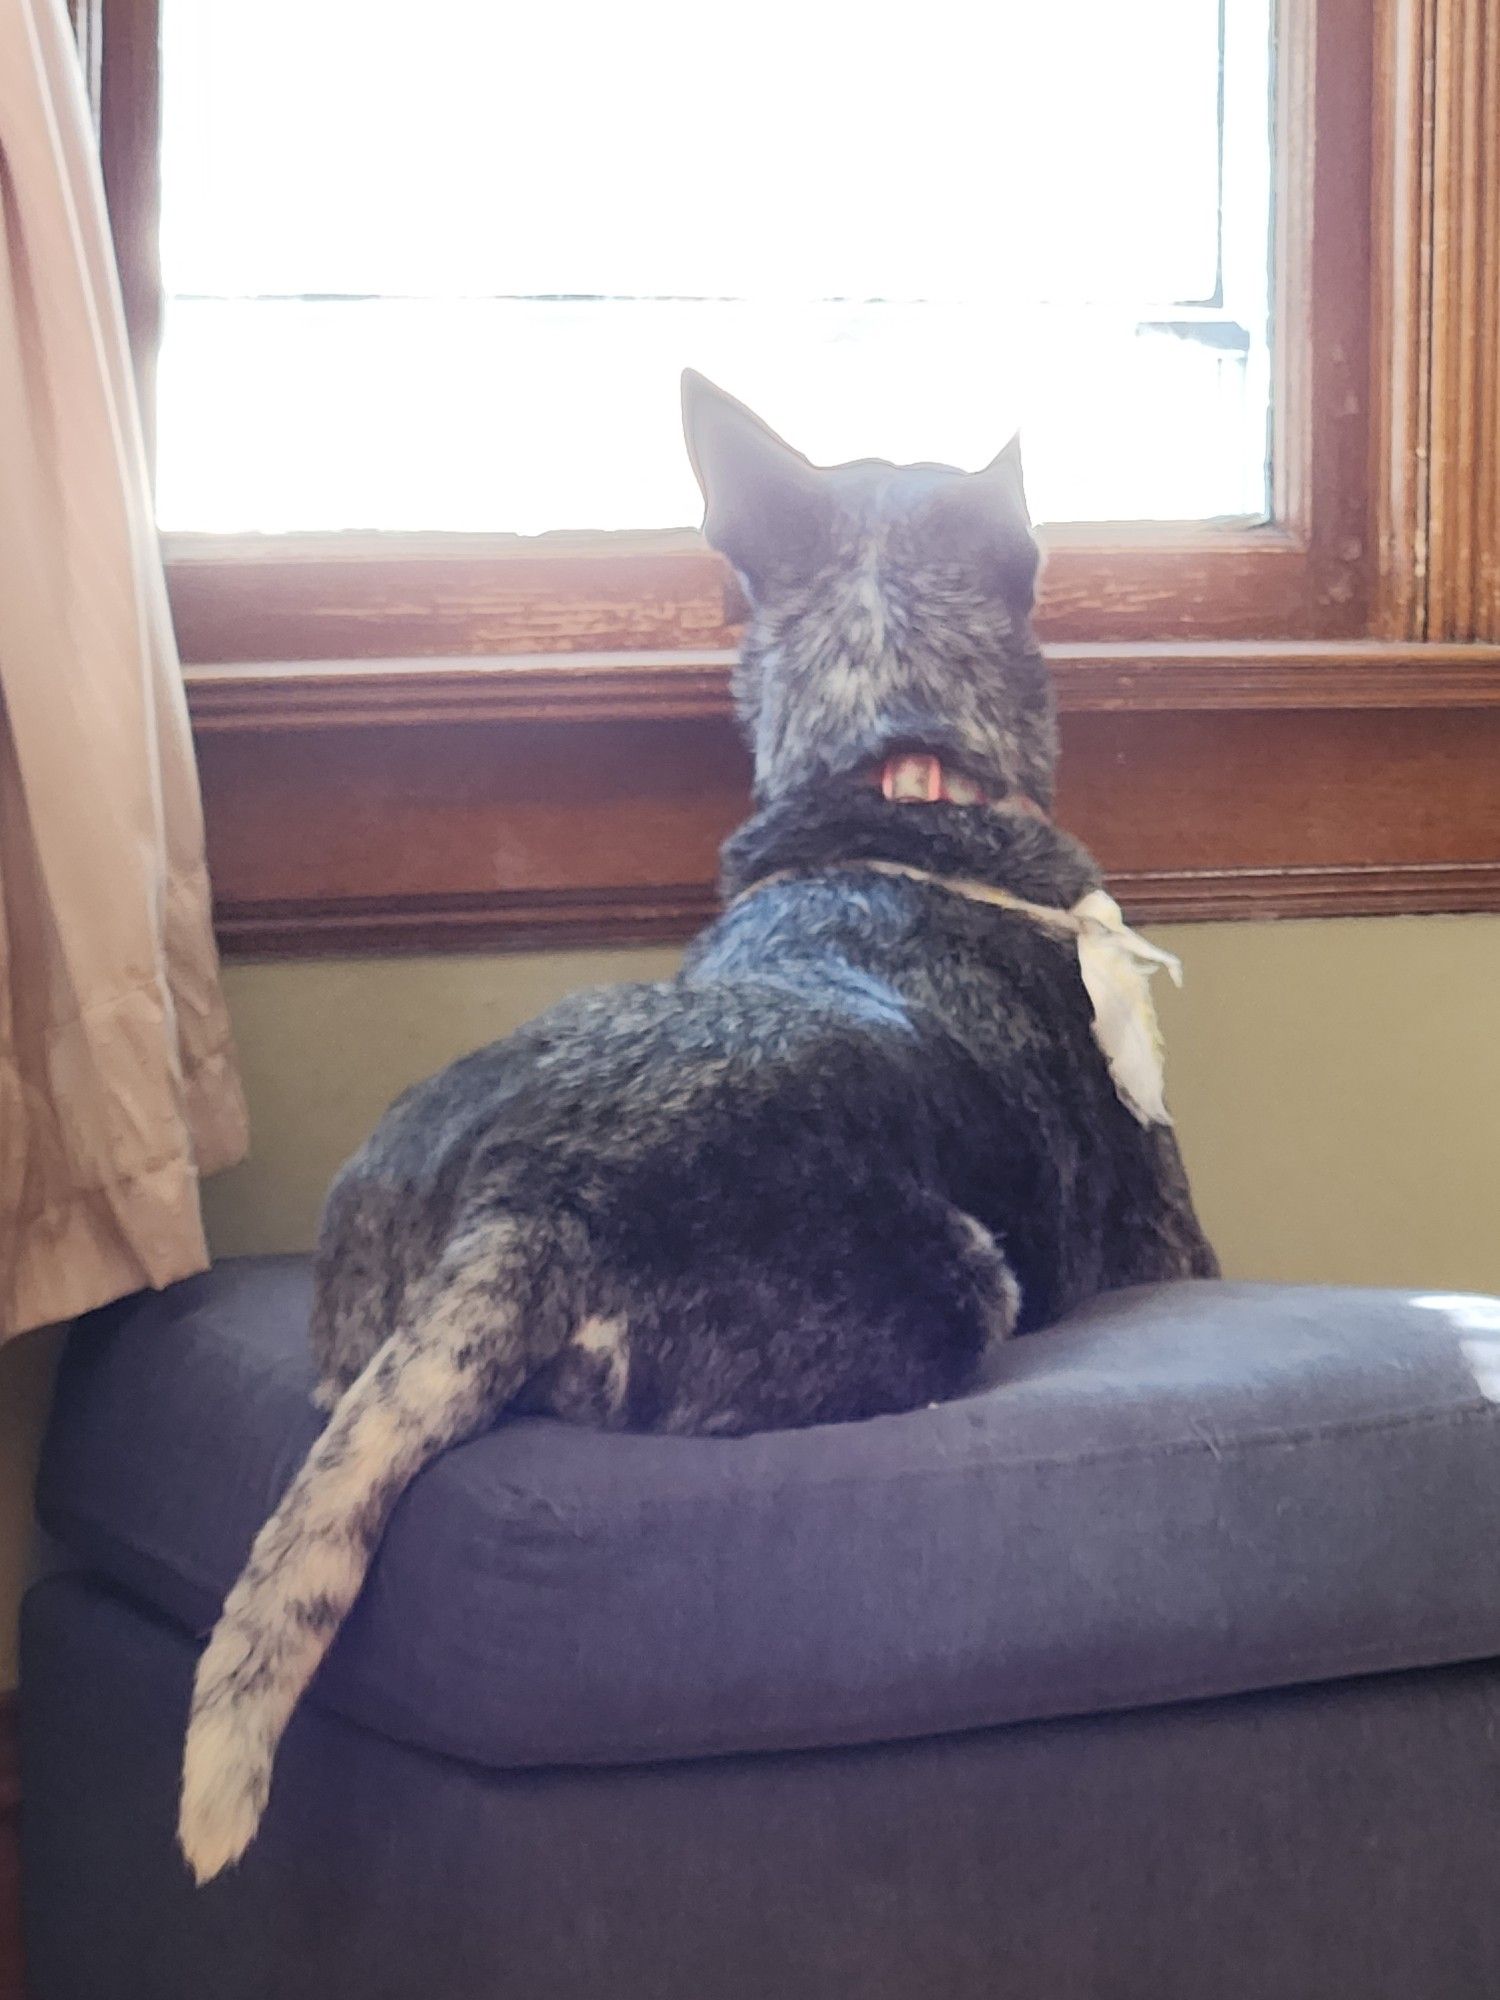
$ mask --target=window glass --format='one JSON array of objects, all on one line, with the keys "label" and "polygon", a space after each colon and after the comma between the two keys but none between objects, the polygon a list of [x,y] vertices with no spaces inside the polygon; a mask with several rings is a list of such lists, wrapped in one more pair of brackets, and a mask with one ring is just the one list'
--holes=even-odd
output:
[{"label": "window glass", "polygon": [[163,248],[166,311],[158,403],[158,509],[166,529],[548,531],[683,526],[700,511],[677,433],[677,374],[690,363],[751,403],[819,463],[866,455],[981,464],[1021,426],[1034,512],[1049,521],[1260,517],[1268,488],[1269,0],[1052,0],[1028,7],[933,0],[914,10],[851,0],[764,0],[746,10],[667,0],[522,7],[486,0],[163,0]]}]

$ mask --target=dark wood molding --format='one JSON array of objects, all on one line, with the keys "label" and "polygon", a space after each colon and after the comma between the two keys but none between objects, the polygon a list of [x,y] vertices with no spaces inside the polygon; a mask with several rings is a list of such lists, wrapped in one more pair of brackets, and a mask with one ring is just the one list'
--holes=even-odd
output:
[{"label": "dark wood molding", "polygon": [[352,662],[366,656],[490,655],[616,651],[665,651],[732,644],[734,635],[731,573],[691,534],[585,537],[334,536],[239,540],[168,538],[164,551],[178,645],[185,663],[327,658]]},{"label": "dark wood molding", "polygon": [[[334,675],[261,676],[246,688],[205,670],[191,684],[221,939],[231,953],[311,954],[684,939],[713,912],[717,845],[748,808],[748,764],[729,715],[721,665],[711,660],[614,678],[612,662],[578,662],[575,681],[553,664],[484,671],[467,662],[433,679],[398,664],[342,689]],[[1197,651],[1126,661],[1064,656],[1061,821],[1088,843],[1138,920],[1500,909],[1500,648],[1406,648],[1345,654],[1295,649],[1263,666]]]},{"label": "dark wood molding", "polygon": [[[633,892],[617,899],[556,897],[506,898],[499,895],[322,906],[314,904],[222,909],[219,921],[220,948],[232,959],[292,959],[681,945],[698,933],[717,914],[718,897],[707,887]],[[1230,922],[1434,914],[1493,914],[1500,911],[1500,861],[1469,864],[1142,872],[1111,874],[1109,886],[1136,923]]]},{"label": "dark wood molding", "polygon": [[[742,610],[731,571],[691,533],[673,532],[585,537],[432,537],[167,538],[166,568],[180,652],[189,665],[298,659],[410,658],[694,650],[733,647]],[[1206,526],[1133,533],[1125,528],[1047,531],[1037,630],[1051,644],[1169,642],[1190,636],[1203,643],[1261,636],[1269,628],[1324,642],[1362,631],[1352,572],[1364,539],[1346,537],[1344,558],[1314,579],[1308,545],[1280,529]]]},{"label": "dark wood molding", "polygon": [[315,661],[188,667],[184,674],[194,728],[204,734],[233,730],[313,728],[450,721],[549,720],[625,721],[729,714],[730,650],[718,648],[664,652],[588,653],[475,658]]},{"label": "dark wood molding", "polygon": [[1353,640],[1336,642],[1238,642],[1128,648],[1093,645],[1049,649],[1063,713],[1127,710],[1165,712],[1236,710],[1319,711],[1426,708],[1484,708],[1500,703],[1500,645],[1415,645],[1407,641]]},{"label": "dark wood molding", "polygon": [[507,893],[500,891],[442,895],[238,905],[221,903],[215,909],[221,950],[235,958],[305,958],[508,950],[548,950],[682,944],[707,925],[720,907],[711,882],[698,884],[646,886],[624,891]]},{"label": "dark wood molding", "polygon": [[0,2000],[24,2000],[20,1888],[20,1810],[21,1790],[18,1737],[18,1701],[14,1693],[0,1691]]},{"label": "dark wood molding", "polygon": [[[500,720],[636,721],[729,715],[729,649],[492,657],[289,662],[189,667],[185,673],[191,714],[198,732]],[[1500,705],[1500,644],[1421,645],[1399,641],[1291,642],[1199,642],[1176,645],[1058,644],[1047,649],[1062,711],[1473,707]]]},{"label": "dark wood molding", "polygon": [[1428,863],[1223,870],[1138,872],[1111,876],[1111,887],[1138,920],[1157,923],[1434,914],[1486,914],[1500,911],[1500,864],[1500,860],[1446,864]]}]

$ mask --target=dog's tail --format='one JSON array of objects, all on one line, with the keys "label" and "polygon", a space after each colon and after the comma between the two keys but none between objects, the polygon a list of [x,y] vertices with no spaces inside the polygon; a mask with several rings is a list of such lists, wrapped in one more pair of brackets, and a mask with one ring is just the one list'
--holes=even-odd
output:
[{"label": "dog's tail", "polygon": [[522,1326],[534,1263],[515,1227],[492,1221],[487,1230],[454,1242],[418,1302],[336,1404],[329,1423],[254,1544],[246,1568],[229,1594],[197,1671],[185,1752],[178,1836],[187,1864],[200,1885],[238,1859],[254,1836],[267,1801],[274,1755],[289,1718],[363,1585],[378,1540],[398,1496],[433,1456],[488,1425],[521,1388],[529,1366]]}]

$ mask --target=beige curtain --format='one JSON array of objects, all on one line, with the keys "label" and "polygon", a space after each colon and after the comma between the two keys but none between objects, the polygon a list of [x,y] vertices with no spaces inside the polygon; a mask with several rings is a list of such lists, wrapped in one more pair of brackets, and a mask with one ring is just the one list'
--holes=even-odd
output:
[{"label": "beige curtain", "polygon": [[0,0],[0,911],[0,1338],[69,1316],[143,1286],[160,1286],[207,1263],[197,1181],[244,1153],[245,1120],[211,933],[199,793],[147,489],[144,455],[88,110],[62,0]]}]

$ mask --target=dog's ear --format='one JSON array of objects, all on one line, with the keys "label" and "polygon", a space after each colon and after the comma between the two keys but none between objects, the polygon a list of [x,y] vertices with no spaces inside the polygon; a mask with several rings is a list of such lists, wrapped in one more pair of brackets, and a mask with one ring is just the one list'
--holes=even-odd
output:
[{"label": "dog's ear", "polygon": [[1025,493],[1020,434],[1018,430],[999,453],[982,472],[974,476],[979,480],[997,486],[1006,498],[1013,502],[1023,524],[1030,530],[1031,518]]},{"label": "dog's ear", "polygon": [[810,575],[826,557],[833,503],[824,476],[745,406],[693,370],[685,368],[682,379],[683,424],[688,455],[705,502],[703,533],[742,574],[754,594],[761,595],[775,580],[795,581]]},{"label": "dog's ear", "polygon": [[950,555],[961,550],[1006,602],[1021,613],[1028,613],[1034,601],[1040,553],[1033,531],[1024,486],[1019,432],[982,471],[957,476],[934,494],[928,513],[942,550]]}]

